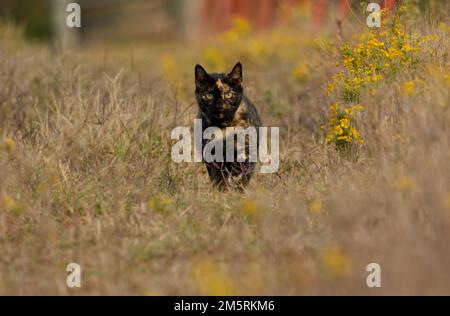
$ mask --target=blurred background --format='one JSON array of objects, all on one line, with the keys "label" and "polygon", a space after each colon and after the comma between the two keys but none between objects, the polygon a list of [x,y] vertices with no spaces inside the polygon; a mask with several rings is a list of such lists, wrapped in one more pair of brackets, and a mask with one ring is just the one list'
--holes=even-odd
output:
[{"label": "blurred background", "polygon": [[[65,24],[66,13],[65,9],[68,3],[75,2],[68,0],[0,0],[0,17],[4,21],[22,25],[28,38],[44,40],[59,40],[64,37],[70,38],[71,43],[75,43],[104,40],[108,41],[137,39],[152,40],[174,38],[201,39],[203,35],[212,33],[223,32],[231,27],[231,19],[236,16],[246,18],[252,24],[252,29],[261,32],[266,30],[277,23],[283,22],[292,10],[299,5],[309,11],[316,30],[320,30],[325,27],[331,14],[333,18],[332,25],[335,26],[336,20],[344,20],[354,15],[359,15],[361,11],[360,1],[344,0],[249,0],[245,1],[233,0],[214,1],[210,0],[80,0],[76,1],[82,7],[82,29],[68,29]],[[419,0],[419,9],[424,12],[428,10],[435,11],[440,1]],[[382,8],[392,9],[395,5],[396,0],[377,0]]]}]

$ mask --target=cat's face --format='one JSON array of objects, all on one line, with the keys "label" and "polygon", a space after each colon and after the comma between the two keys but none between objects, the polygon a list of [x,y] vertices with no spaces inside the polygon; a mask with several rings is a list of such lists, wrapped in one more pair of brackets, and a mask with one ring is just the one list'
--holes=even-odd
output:
[{"label": "cat's face", "polygon": [[242,75],[242,67],[241,63],[237,63],[229,74],[208,74],[202,66],[196,64],[195,71],[195,81],[196,87],[195,92],[196,98],[202,112],[209,118],[226,120],[231,118],[240,104],[243,96]]}]

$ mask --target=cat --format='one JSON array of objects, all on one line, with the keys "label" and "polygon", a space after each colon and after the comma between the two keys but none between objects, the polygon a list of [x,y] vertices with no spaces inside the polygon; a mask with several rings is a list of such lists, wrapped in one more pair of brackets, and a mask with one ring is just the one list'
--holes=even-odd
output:
[{"label": "cat", "polygon": [[[228,74],[220,73],[214,73],[208,74],[206,70],[200,65],[195,65],[195,95],[199,110],[197,118],[202,120],[202,132],[209,127],[216,127],[221,129],[224,134],[227,127],[243,127],[241,128],[255,127],[257,133],[261,124],[261,120],[255,106],[244,93],[243,84],[242,66],[239,61]],[[209,163],[203,160],[211,181],[213,185],[219,188],[227,188],[231,187],[242,189],[249,183],[255,168],[256,163],[248,160],[248,141],[245,149],[247,156],[244,162],[236,162],[236,146],[234,149],[234,154],[235,158],[234,162],[222,162],[214,161]],[[210,140],[204,140],[202,144],[202,151],[205,146]]]}]

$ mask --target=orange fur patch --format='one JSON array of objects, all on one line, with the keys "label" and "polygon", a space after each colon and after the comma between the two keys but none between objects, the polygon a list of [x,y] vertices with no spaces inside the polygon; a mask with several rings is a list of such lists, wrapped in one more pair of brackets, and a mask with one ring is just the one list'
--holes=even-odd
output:
[{"label": "orange fur patch", "polygon": [[217,85],[218,89],[223,90],[224,88],[224,86],[221,80],[222,79],[218,79],[216,82],[216,87]]}]

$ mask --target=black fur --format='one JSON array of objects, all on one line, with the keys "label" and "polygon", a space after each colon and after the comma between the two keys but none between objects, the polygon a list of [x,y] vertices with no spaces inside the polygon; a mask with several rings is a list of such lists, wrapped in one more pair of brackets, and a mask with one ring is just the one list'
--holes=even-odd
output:
[{"label": "black fur", "polygon": [[[196,87],[195,92],[196,99],[199,106],[198,118],[202,119],[202,127],[203,131],[209,127],[214,126],[224,130],[228,127],[241,127],[246,128],[250,126],[258,127],[261,126],[261,121],[255,107],[248,98],[244,95],[243,86],[243,82],[242,67],[241,63],[237,63],[229,74],[218,73],[208,74],[202,66],[198,65],[195,66],[195,83]],[[236,186],[242,188],[249,182],[254,170],[256,163],[247,161],[243,162],[236,162],[236,151],[235,154],[235,162],[219,162],[205,163],[211,181],[217,186],[223,188],[223,187]],[[203,141],[202,149],[207,143],[207,141]]]}]

